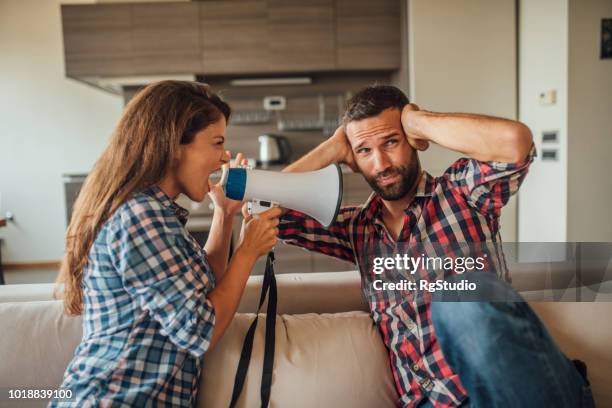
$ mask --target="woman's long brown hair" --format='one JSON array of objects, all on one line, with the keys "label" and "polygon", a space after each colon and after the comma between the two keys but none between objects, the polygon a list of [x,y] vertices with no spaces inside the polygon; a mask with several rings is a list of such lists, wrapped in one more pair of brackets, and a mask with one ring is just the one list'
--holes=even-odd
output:
[{"label": "woman's long brown hair", "polygon": [[[109,143],[86,179],[74,205],[72,216],[66,233],[65,252],[57,282],[55,293],[56,298],[63,297],[66,314],[81,315],[83,306],[83,292],[81,286],[91,247],[100,229],[118,207],[132,197],[134,193],[158,183],[173,165],[179,145],[190,143],[197,132],[223,117],[228,121],[231,109],[204,84],[184,81],[163,81],[148,86],[139,92],[127,105],[113,133]],[[59,288],[63,283],[63,291]]]}]

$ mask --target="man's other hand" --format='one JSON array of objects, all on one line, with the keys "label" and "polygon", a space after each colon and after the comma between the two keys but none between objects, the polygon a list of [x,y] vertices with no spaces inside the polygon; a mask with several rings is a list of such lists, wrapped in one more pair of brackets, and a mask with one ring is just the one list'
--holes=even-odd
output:
[{"label": "man's other hand", "polygon": [[328,140],[330,147],[334,150],[336,159],[337,162],[345,164],[351,168],[355,172],[359,172],[358,168],[355,162],[351,146],[346,136],[343,126],[339,126],[336,130],[332,136]]}]

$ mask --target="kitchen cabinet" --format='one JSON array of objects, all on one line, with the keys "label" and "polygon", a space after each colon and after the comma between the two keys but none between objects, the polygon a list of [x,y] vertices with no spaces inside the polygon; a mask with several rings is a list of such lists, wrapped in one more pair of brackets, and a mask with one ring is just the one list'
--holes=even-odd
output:
[{"label": "kitchen cabinet", "polygon": [[354,205],[360,205],[366,202],[366,201],[372,193],[372,189],[361,174],[352,172],[343,172],[343,195],[342,204],[343,206]]},{"label": "kitchen cabinet", "polygon": [[158,74],[188,74],[202,71],[199,38],[198,3],[140,3],[129,4],[62,5],[62,17],[66,71],[66,76],[77,77],[99,76],[103,77]]},{"label": "kitchen cabinet", "polygon": [[269,59],[269,37],[267,21],[267,1],[233,1],[220,0],[200,2],[200,35],[202,50],[202,65],[204,74],[221,74],[226,73],[237,74],[263,72],[271,72],[273,67]]},{"label": "kitchen cabinet", "polygon": [[335,64],[334,0],[268,0],[268,6],[270,37],[269,43],[270,51],[270,61],[276,72],[311,71],[317,71],[334,70]]},{"label": "kitchen cabinet", "polygon": [[183,3],[144,3],[132,5],[132,22],[131,26],[132,40],[132,71],[140,75],[155,74],[188,74],[202,71],[200,42],[199,35],[199,7],[197,3],[191,2]]},{"label": "kitchen cabinet", "polygon": [[101,75],[112,76],[129,75],[133,73],[131,62],[132,49],[131,34],[131,6],[127,4],[110,4],[106,5],[61,5],[66,75],[72,77]]},{"label": "kitchen cabinet", "polygon": [[296,72],[332,70],[335,66],[334,9],[333,0],[261,0],[259,1],[204,1],[200,3],[200,34],[202,46],[203,70],[204,74],[232,74]]},{"label": "kitchen cabinet", "polygon": [[61,5],[66,71],[67,76],[78,78],[94,78],[124,76],[190,74],[218,75],[326,72],[337,70],[394,70],[400,67],[400,0],[255,0],[213,0],[192,2],[115,3],[99,4]]},{"label": "kitchen cabinet", "polygon": [[344,70],[371,69],[385,69],[394,70],[400,68],[401,4],[399,0],[336,0],[336,43],[337,55],[336,68]]}]

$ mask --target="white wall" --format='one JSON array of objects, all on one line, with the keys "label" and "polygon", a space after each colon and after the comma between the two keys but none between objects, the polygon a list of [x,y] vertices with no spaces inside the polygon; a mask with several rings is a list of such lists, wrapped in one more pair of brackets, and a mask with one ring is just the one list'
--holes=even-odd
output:
[{"label": "white wall", "polygon": [[113,96],[65,78],[59,0],[0,0],[0,192],[2,196],[0,215],[9,210],[15,214],[15,223],[0,229],[0,238],[4,239],[2,254],[4,263],[58,260],[62,257],[66,222],[62,178],[62,173],[87,172],[103,149],[120,114],[123,105],[120,97]]},{"label": "white wall", "polygon": [[[520,118],[532,128],[541,153],[541,131],[555,129],[560,132],[560,160],[556,162],[544,162],[540,157],[532,167],[532,173],[526,180],[520,202],[520,241],[612,241],[612,159],[612,60],[599,60],[601,18],[612,18],[612,0],[522,0],[520,26]],[[557,89],[557,105],[544,107],[538,103],[538,93],[552,89]]]},{"label": "white wall", "polygon": [[[567,171],[567,105],[568,97],[567,80],[568,32],[567,21],[568,17],[567,0],[522,0],[520,4],[519,29],[519,118],[531,128],[538,154],[522,187],[519,203],[519,242],[559,242],[566,241],[567,219],[566,185]],[[542,161],[542,131],[558,131],[559,143],[550,146],[558,148],[558,161]],[[555,105],[540,105],[539,94],[549,90],[557,90],[557,101]]]},{"label": "white wall", "polygon": [[[517,119],[516,43],[515,0],[409,0],[409,49],[410,99],[425,109],[444,112],[466,112],[487,114],[513,119]],[[428,151],[420,154],[424,168],[433,175],[440,175],[460,155],[433,145]],[[506,241],[516,241],[516,196],[502,211],[501,226],[502,238]]]},{"label": "white wall", "polygon": [[602,18],[612,18],[612,0],[569,0],[569,91],[568,110],[569,114],[568,179],[568,217],[567,234],[569,241],[591,241],[612,242],[612,59],[600,60],[600,30]]}]

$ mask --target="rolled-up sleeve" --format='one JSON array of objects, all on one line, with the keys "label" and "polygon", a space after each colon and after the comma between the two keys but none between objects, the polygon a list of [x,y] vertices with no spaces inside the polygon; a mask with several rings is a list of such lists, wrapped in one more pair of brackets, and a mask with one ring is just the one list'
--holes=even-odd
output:
[{"label": "rolled-up sleeve", "polygon": [[303,213],[297,211],[291,210],[282,216],[280,220],[279,231],[279,239],[288,244],[301,247],[316,252],[331,256],[355,264],[355,258],[350,240],[351,235],[349,231],[353,219],[358,212],[359,208],[346,206],[341,208],[336,219],[329,227],[325,227],[313,218]]},{"label": "rolled-up sleeve", "polygon": [[114,264],[122,279],[125,289],[142,310],[147,312],[161,327],[160,332],[179,348],[183,349],[195,356],[202,356],[209,349],[215,322],[215,313],[213,305],[207,298],[208,274],[202,269],[202,265],[206,266],[206,258],[204,254],[202,264],[198,262],[188,252],[186,239],[172,227],[167,225],[157,208],[147,208],[147,204],[140,204],[138,209],[121,214],[121,222],[115,224],[115,229],[109,236],[109,246]]},{"label": "rolled-up sleeve", "polygon": [[529,167],[537,153],[533,144],[527,156],[519,162],[515,163],[493,162],[495,161],[484,162],[472,159],[464,158],[459,159],[449,168],[445,171],[444,175],[449,181],[452,187],[460,191],[470,205],[487,216],[500,217],[501,209],[518,190],[528,172]]}]

